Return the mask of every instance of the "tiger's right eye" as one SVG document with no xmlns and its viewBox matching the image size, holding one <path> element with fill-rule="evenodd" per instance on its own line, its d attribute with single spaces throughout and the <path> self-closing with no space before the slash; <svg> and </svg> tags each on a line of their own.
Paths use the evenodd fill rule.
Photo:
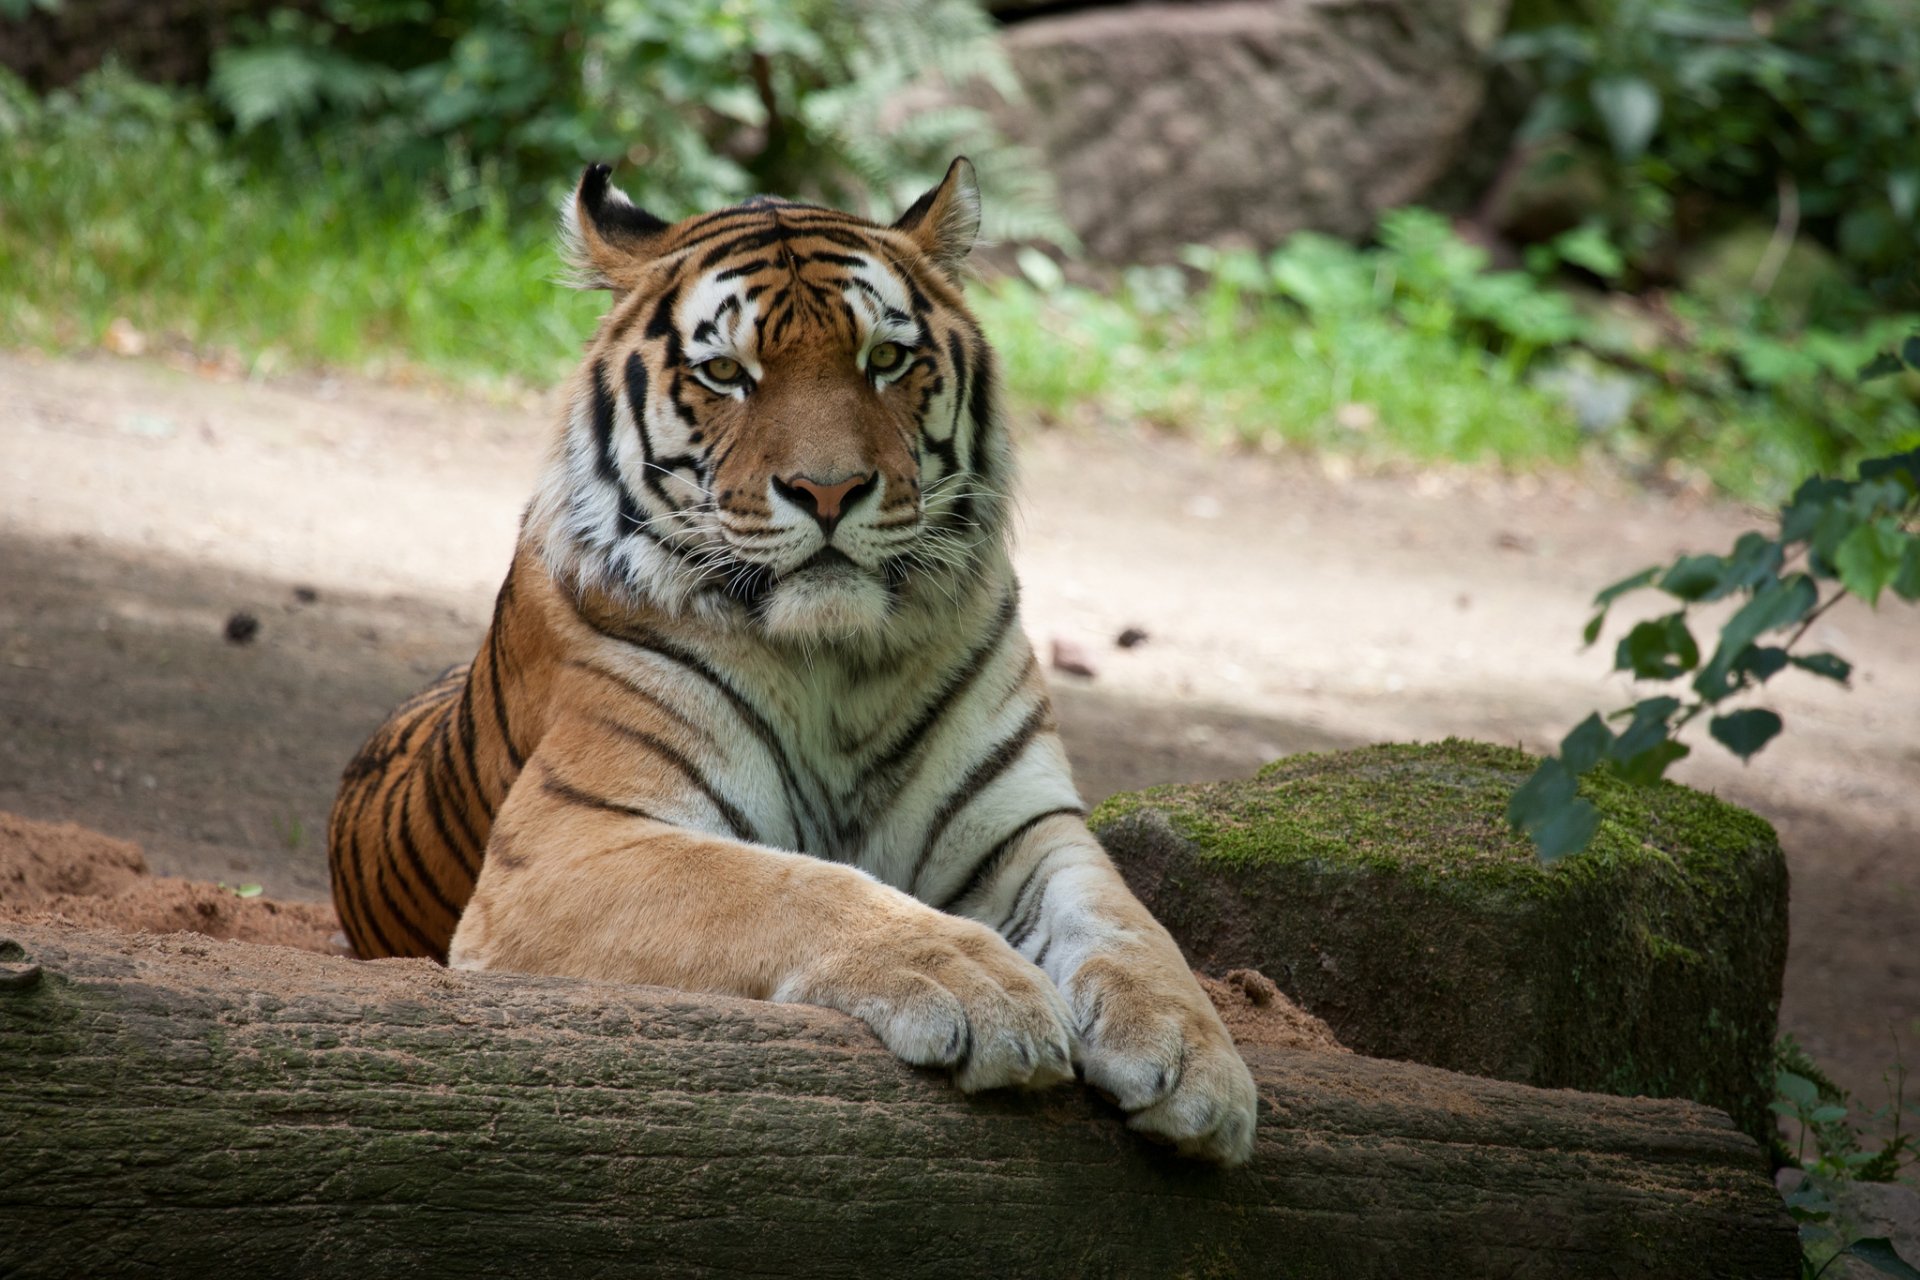
<svg viewBox="0 0 1920 1280">
<path fill-rule="evenodd" d="M 745 380 L 745 370 L 737 360 L 726 357 L 716 357 L 700 364 L 696 367 L 710 382 L 722 385 L 735 385 Z"/>
</svg>

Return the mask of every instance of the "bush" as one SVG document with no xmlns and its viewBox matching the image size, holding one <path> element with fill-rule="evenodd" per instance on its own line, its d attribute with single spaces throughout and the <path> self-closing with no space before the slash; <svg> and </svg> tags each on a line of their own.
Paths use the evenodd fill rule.
<svg viewBox="0 0 1920 1280">
<path fill-rule="evenodd" d="M 1035 162 L 999 138 L 984 113 L 938 94 L 942 84 L 1013 96 L 1018 89 L 984 12 L 968 0 L 624 0 L 595 7 L 558 0 L 465 0 L 430 7 L 383 0 L 323 0 L 315 17 L 294 9 L 277 12 L 246 41 L 216 55 L 210 89 L 241 132 L 267 150 L 315 138 L 382 171 L 429 177 L 483 157 L 517 206 L 545 203 L 589 161 L 623 161 L 621 180 L 637 200 L 672 219 L 765 191 L 874 212 L 897 209 L 937 181 L 954 154 L 968 152 L 1001 198 L 995 201 L 998 234 L 1064 237 Z M 902 106 L 917 92 L 922 111 Z"/>
<path fill-rule="evenodd" d="M 1538 92 L 1521 136 L 1549 161 L 1575 159 L 1601 169 L 1606 223 L 1643 264 L 1664 241 L 1700 232 L 1743 212 L 1773 208 L 1785 232 L 1797 226 L 1837 252 L 1887 303 L 1909 307 L 1920 300 L 1913 268 L 1920 232 L 1920 7 L 1911 0 L 1788 0 L 1765 4 L 1730 0 L 1577 0 L 1533 5 L 1535 23 L 1505 40 L 1503 56 L 1528 73 Z"/>
</svg>

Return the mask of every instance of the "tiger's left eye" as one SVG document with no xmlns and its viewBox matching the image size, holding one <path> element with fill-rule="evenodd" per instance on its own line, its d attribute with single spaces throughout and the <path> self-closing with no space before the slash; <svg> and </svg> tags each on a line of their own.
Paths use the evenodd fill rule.
<svg viewBox="0 0 1920 1280">
<path fill-rule="evenodd" d="M 724 385 L 735 384 L 742 380 L 745 371 L 738 361 L 727 357 L 716 357 L 702 363 L 699 367 L 700 371 L 713 382 Z"/>
<path fill-rule="evenodd" d="M 881 373 L 893 372 L 903 364 L 907 354 L 905 348 L 897 343 L 885 342 L 876 346 L 869 352 L 867 362 L 869 371 Z"/>
</svg>

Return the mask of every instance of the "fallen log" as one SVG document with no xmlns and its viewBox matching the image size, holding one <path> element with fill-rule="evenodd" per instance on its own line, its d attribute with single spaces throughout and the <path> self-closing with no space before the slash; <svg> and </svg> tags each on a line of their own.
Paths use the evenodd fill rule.
<svg viewBox="0 0 1920 1280">
<path fill-rule="evenodd" d="M 211 939 L 8 926 L 18 945 L 0 952 L 0 1276 L 605 1276 L 725 1275 L 1482 1277 L 1795 1276 L 1796 1239 L 1756 1147 L 1719 1112 L 1688 1102 L 1547 1091 L 1407 1064 L 1319 1052 L 1249 1051 L 1262 1102 L 1258 1151 L 1247 1169 L 1201 1169 L 1141 1142 L 1088 1090 L 963 1098 L 940 1076 L 899 1065 L 858 1022 L 826 1011 L 579 981 L 451 973 L 417 961 L 367 963 Z"/>
</svg>

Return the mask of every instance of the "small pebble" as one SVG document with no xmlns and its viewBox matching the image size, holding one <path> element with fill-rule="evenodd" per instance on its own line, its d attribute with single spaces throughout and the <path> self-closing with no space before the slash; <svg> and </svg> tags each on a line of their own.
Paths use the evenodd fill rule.
<svg viewBox="0 0 1920 1280">
<path fill-rule="evenodd" d="M 1115 640 L 1115 644 L 1122 649 L 1131 649 L 1144 643 L 1149 639 L 1149 635 L 1145 630 L 1138 627 L 1129 626 L 1118 634 Z"/>
<path fill-rule="evenodd" d="M 242 645 L 252 642 L 260 631 L 260 621 L 253 615 L 245 611 L 236 611 L 227 619 L 224 630 L 225 637 L 231 644 Z"/>
<path fill-rule="evenodd" d="M 292 588 L 292 596 L 296 602 L 305 605 L 317 602 L 319 595 L 318 591 L 310 586 L 300 585 Z"/>
<path fill-rule="evenodd" d="M 1096 669 L 1086 649 L 1075 641 L 1055 637 L 1051 643 L 1051 664 L 1054 669 L 1068 674 L 1091 678 L 1096 675 Z"/>
</svg>

